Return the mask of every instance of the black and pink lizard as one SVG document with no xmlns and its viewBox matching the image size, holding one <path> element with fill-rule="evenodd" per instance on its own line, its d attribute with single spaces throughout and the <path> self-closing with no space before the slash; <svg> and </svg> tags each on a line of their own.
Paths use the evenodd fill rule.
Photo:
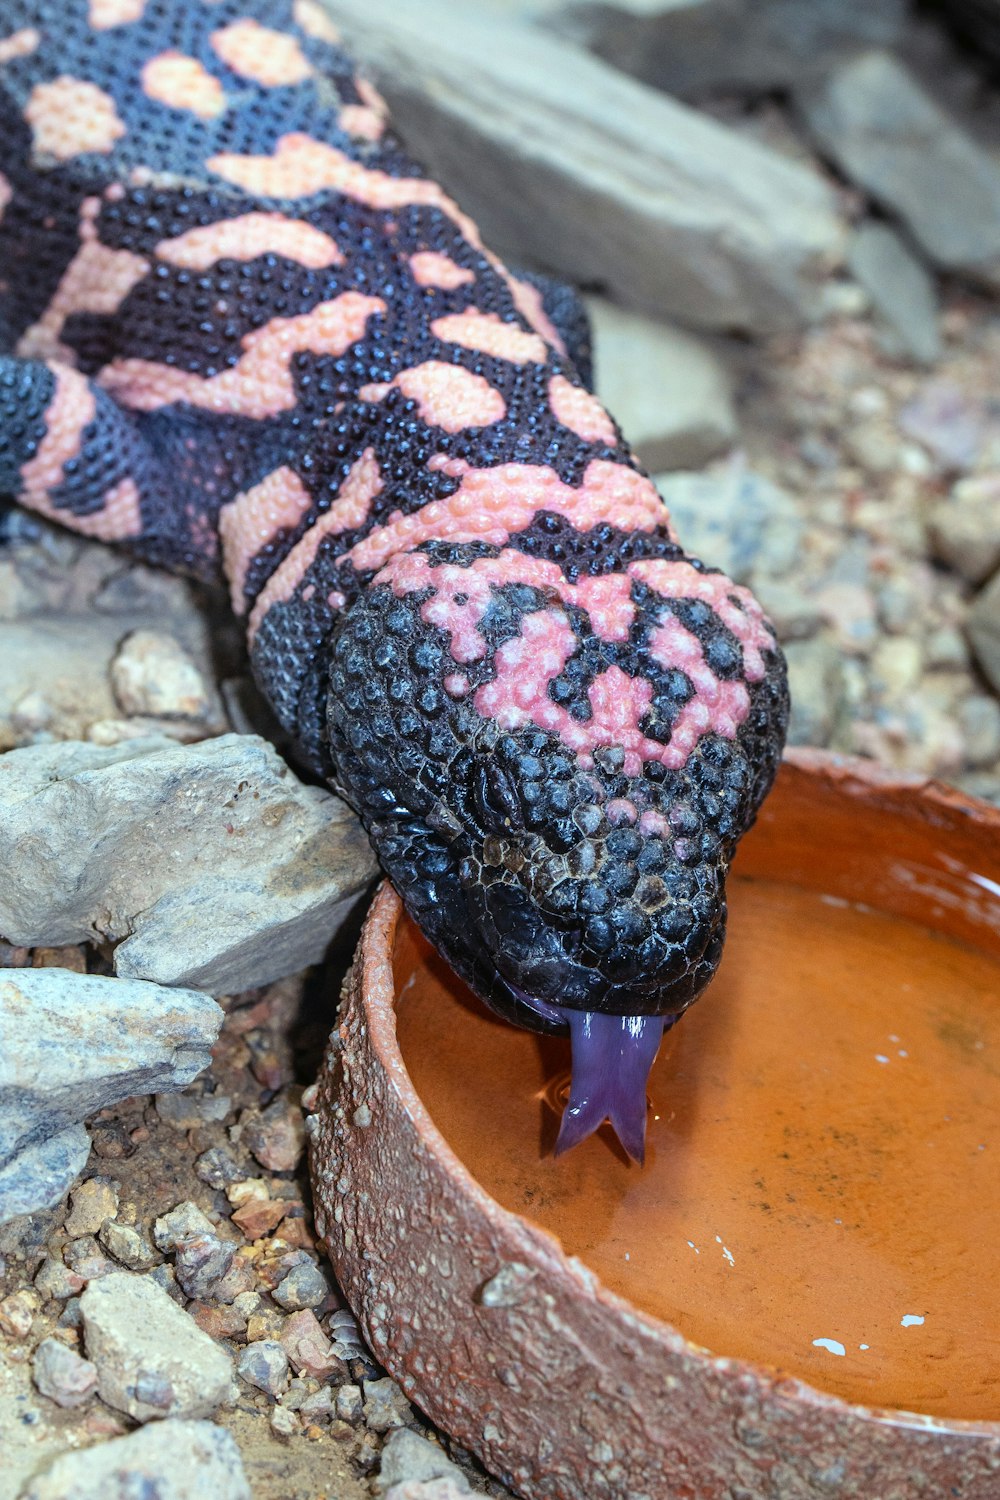
<svg viewBox="0 0 1000 1500">
<path fill-rule="evenodd" d="M 390 134 L 382 99 L 352 65 L 318 0 L 4 0 L 0 35 L 0 492 L 85 535 L 123 544 L 148 561 L 228 581 L 235 610 L 246 617 L 254 674 L 306 760 L 352 802 L 411 915 L 485 1003 L 517 1025 L 572 1034 L 573 1082 L 560 1148 L 610 1118 L 631 1155 L 643 1156 L 646 1078 L 663 1032 L 707 986 L 723 950 L 727 865 L 776 773 L 788 711 L 783 661 L 771 628 L 749 592 L 682 551 L 661 498 L 583 378 L 587 361 L 578 304 L 566 289 L 511 274 L 481 243 L 475 226 Z"/>
</svg>

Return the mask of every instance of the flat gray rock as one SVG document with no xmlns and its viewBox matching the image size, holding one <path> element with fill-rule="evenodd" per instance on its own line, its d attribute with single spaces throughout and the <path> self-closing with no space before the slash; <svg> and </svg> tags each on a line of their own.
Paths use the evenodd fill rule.
<svg viewBox="0 0 1000 1500">
<path fill-rule="evenodd" d="M 582 284 L 608 289 L 618 303 L 697 327 L 762 332 L 791 328 L 820 313 L 820 284 L 842 255 L 844 232 L 833 195 L 818 174 L 627 78 L 591 55 L 506 14 L 469 9 L 440 0 L 329 0 L 328 9 L 386 93 L 402 137 L 479 224 L 487 244 L 516 263 L 535 264 Z"/>
<path fill-rule="evenodd" d="M 152 1500 L 184 1500 L 251 1500 L 251 1490 L 244 1472 L 239 1450 L 231 1434 L 207 1421 L 170 1419 L 87 1449 L 65 1453 L 21 1491 L 20 1500 L 134 1500 L 148 1496 Z"/>
<path fill-rule="evenodd" d="M 933 364 L 942 353 L 938 324 L 938 301 L 934 280 L 926 268 L 909 249 L 897 233 L 886 225 L 869 222 L 860 226 L 852 237 L 848 252 L 848 266 L 856 281 L 867 291 L 873 307 L 885 326 L 882 341 L 888 352 L 907 356 L 923 364 Z"/>
<path fill-rule="evenodd" d="M 555 29 L 592 49 L 606 60 L 643 81 L 683 97 L 695 97 L 716 91 L 764 92 L 779 89 L 821 73 L 863 48 L 891 46 L 899 36 L 905 10 L 904 0 L 768 0 L 603 0 L 541 0 L 528 8 Z"/>
<path fill-rule="evenodd" d="M 227 993 L 268 982 L 319 960 L 347 912 L 375 875 L 374 858 L 353 814 L 328 791 L 301 784 L 268 743 L 255 736 L 227 735 L 185 747 L 160 738 L 102 747 L 80 742 L 25 747 L 0 757 L 0 865 L 8 874 L 0 889 L 0 933 L 13 943 L 67 945 L 98 935 L 116 943 L 115 965 L 118 975 Z"/>
<path fill-rule="evenodd" d="M 585 299 L 592 326 L 596 391 L 649 471 L 696 468 L 734 445 L 738 431 L 728 375 L 720 360 L 704 342 L 676 328 L 627 311 L 602 298 Z"/>
<path fill-rule="evenodd" d="M 1000 165 L 945 113 L 898 60 L 884 52 L 872 51 L 835 70 L 818 88 L 803 90 L 799 97 L 802 112 L 817 143 L 847 177 L 902 220 L 919 246 L 938 267 L 966 274 L 994 289 L 1000 286 Z"/>
<path fill-rule="evenodd" d="M 983 674 L 995 692 L 1000 696 L 1000 571 L 974 599 L 970 609 L 967 622 L 968 636 L 977 662 Z"/>
<path fill-rule="evenodd" d="M 200 1329 L 191 1316 L 179 1307 L 151 1277 L 116 1271 L 90 1283 L 80 1297 L 86 1355 L 97 1369 L 98 1394 L 104 1402 L 141 1422 L 168 1417 L 205 1417 L 235 1398 L 232 1359 L 225 1349 Z"/>
<path fill-rule="evenodd" d="M 51 968 L 0 970 L 0 1222 L 56 1204 L 82 1169 L 89 1153 L 89 1139 L 81 1121 L 96 1111 L 133 1095 L 185 1087 L 210 1062 L 210 1049 L 221 1027 L 223 1012 L 208 996 L 187 990 L 165 990 L 153 984 L 107 978 Z"/>
</svg>

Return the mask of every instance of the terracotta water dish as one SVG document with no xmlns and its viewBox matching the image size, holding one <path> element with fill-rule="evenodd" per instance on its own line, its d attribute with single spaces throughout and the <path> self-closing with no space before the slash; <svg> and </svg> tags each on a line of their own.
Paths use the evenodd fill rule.
<svg viewBox="0 0 1000 1500">
<path fill-rule="evenodd" d="M 939 785 L 815 751 L 791 755 L 730 876 L 730 935 L 721 971 L 709 991 L 666 1039 L 650 1079 L 647 1165 L 629 1164 L 607 1128 L 557 1161 L 551 1154 L 568 1076 L 568 1042 L 521 1033 L 492 1019 L 447 972 L 383 885 L 370 912 L 309 1120 L 318 1223 L 344 1288 L 379 1357 L 415 1402 L 520 1494 L 550 1500 L 918 1500 L 996 1500 L 1000 1493 L 1000 1279 L 995 1270 L 1000 1183 L 1000 812 Z"/>
</svg>

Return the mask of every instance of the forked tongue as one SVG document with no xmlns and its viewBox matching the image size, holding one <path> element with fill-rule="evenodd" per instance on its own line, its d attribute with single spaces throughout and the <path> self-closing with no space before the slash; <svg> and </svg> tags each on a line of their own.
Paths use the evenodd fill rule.
<svg viewBox="0 0 1000 1500">
<path fill-rule="evenodd" d="M 572 1053 L 572 1077 L 569 1101 L 564 1112 L 554 1154 L 558 1155 L 579 1143 L 609 1120 L 627 1154 L 642 1165 L 645 1153 L 647 1079 L 661 1041 L 665 1023 L 663 1016 L 622 1016 L 560 1008 L 562 1017 L 570 1026 Z"/>
</svg>

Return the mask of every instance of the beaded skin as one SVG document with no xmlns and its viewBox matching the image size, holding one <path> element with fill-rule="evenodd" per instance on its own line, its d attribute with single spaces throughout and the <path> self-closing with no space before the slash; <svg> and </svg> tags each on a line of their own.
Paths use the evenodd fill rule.
<svg viewBox="0 0 1000 1500">
<path fill-rule="evenodd" d="M 4 0 L 0 35 L 0 491 L 51 519 L 171 568 L 227 579 L 259 683 L 306 760 L 354 804 L 409 911 L 462 977 L 502 1016 L 535 1029 L 572 1032 L 575 1081 L 560 1140 L 565 1147 L 610 1116 L 630 1152 L 642 1156 L 645 1077 L 662 1033 L 705 988 L 722 954 L 728 861 L 773 780 L 788 717 L 784 665 L 771 628 L 751 594 L 682 550 L 662 500 L 590 388 L 585 323 L 572 292 L 510 271 L 482 245 L 475 225 L 402 149 L 375 88 L 356 70 L 317 0 Z"/>
</svg>

